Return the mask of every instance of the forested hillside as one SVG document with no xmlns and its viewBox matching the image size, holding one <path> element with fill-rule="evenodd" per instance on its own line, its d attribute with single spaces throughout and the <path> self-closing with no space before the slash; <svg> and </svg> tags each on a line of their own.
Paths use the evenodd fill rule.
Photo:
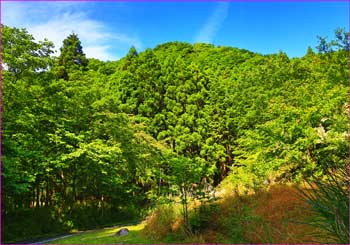
<svg viewBox="0 0 350 245">
<path fill-rule="evenodd" d="M 284 53 L 264 55 L 237 48 L 198 43 L 194 44 L 172 42 L 139 52 L 132 47 L 127 55 L 118 61 L 105 62 L 86 58 L 78 36 L 73 33 L 64 40 L 58 58 L 53 55 L 53 45 L 48 40 L 37 41 L 24 29 L 2 26 L 2 238 L 6 243 L 69 230 L 93 228 L 139 218 L 157 203 L 168 200 L 170 196 L 179 196 L 186 203 L 187 194 L 195 187 L 218 186 L 224 179 L 233 185 L 256 189 L 271 182 L 298 182 L 316 177 L 322 177 L 330 170 L 345 167 L 348 151 L 347 134 L 348 52 L 349 48 L 348 35 L 342 30 L 336 30 L 334 40 L 328 42 L 322 37 L 316 49 L 309 48 L 303 58 L 290 58 Z"/>
</svg>

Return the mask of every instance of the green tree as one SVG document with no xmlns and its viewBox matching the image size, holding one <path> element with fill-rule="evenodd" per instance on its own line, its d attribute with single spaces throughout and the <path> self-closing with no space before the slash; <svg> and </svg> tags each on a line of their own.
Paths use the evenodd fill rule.
<svg viewBox="0 0 350 245">
<path fill-rule="evenodd" d="M 73 69 L 79 70 L 84 69 L 88 64 L 88 60 L 85 55 L 83 51 L 83 49 L 81 45 L 81 42 L 78 37 L 77 34 L 73 33 L 63 40 L 63 45 L 60 49 L 61 52 L 57 62 L 58 62 L 58 78 L 62 78 L 66 80 L 68 80 L 69 79 L 68 74 L 70 70 L 75 70 Z"/>
<path fill-rule="evenodd" d="M 2 154 L 3 158 L 2 167 L 4 205 L 6 212 L 14 210 L 16 206 L 27 207 L 30 205 L 30 198 L 32 189 L 32 185 L 36 178 L 36 168 L 44 157 L 44 152 L 41 143 L 45 142 L 45 133 L 41 129 L 46 126 L 43 118 L 39 115 L 45 113 L 40 104 L 43 100 L 44 92 L 42 88 L 51 77 L 50 73 L 47 71 L 52 63 L 51 57 L 53 45 L 46 40 L 42 42 L 35 42 L 33 37 L 24 29 L 13 28 L 2 25 L 3 54 L 3 71 L 2 124 Z"/>
</svg>

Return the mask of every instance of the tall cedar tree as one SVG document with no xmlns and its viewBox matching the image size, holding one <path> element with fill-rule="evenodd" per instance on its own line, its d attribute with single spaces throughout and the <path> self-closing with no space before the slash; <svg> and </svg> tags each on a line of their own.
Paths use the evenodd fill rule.
<svg viewBox="0 0 350 245">
<path fill-rule="evenodd" d="M 86 67 L 88 63 L 88 60 L 85 55 L 82 48 L 81 42 L 78 37 L 76 33 L 72 33 L 63 41 L 63 45 L 61 49 L 60 48 L 61 53 L 58 59 L 58 63 L 59 67 L 58 72 L 58 77 L 67 80 L 69 79 L 68 75 L 68 71 L 71 70 L 79 70 Z"/>
</svg>

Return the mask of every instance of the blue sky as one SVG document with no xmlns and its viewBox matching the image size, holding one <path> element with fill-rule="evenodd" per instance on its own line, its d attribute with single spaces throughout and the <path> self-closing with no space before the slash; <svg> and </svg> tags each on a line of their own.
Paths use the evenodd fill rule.
<svg viewBox="0 0 350 245">
<path fill-rule="evenodd" d="M 182 41 L 191 43 L 200 42 L 212 43 L 216 45 L 231 46 L 246 49 L 264 54 L 275 53 L 281 51 L 285 52 L 291 57 L 303 56 L 309 46 L 314 48 L 317 44 L 317 36 L 327 36 L 331 39 L 336 28 L 341 27 L 349 31 L 349 2 L 345 1 L 331 2 L 237 2 L 233 1 L 225 2 L 208 1 L 182 2 L 109 2 L 79 2 L 69 1 L 65 2 L 2 2 L 2 23 L 7 25 L 26 28 L 36 39 L 41 40 L 45 37 L 54 42 L 57 51 L 61 47 L 62 41 L 66 36 L 73 32 L 77 33 L 82 42 L 84 52 L 90 57 L 106 60 L 113 60 L 123 57 L 133 45 L 138 51 L 154 47 L 159 44 L 171 41 Z"/>
</svg>

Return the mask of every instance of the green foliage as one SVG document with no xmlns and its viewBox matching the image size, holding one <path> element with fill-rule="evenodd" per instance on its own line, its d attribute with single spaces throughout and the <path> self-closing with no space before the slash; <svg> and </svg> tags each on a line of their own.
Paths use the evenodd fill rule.
<svg viewBox="0 0 350 245">
<path fill-rule="evenodd" d="M 28 33 L 25 29 L 12 28 L 5 25 L 1 25 L 2 35 L 2 42 L 3 46 L 2 51 L 2 65 L 4 74 L 4 78 L 13 80 L 17 80 L 21 77 L 34 75 L 32 73 L 39 73 L 45 71 L 52 62 L 52 58 L 50 57 L 53 52 L 53 44 L 46 39 L 37 43 L 34 40 L 33 36 Z"/>
<path fill-rule="evenodd" d="M 148 125 L 147 130 L 156 138 L 165 141 L 175 153 L 205 162 L 203 176 L 216 185 L 227 175 L 229 168 L 243 167 L 247 174 L 251 173 L 256 176 L 254 185 L 258 185 L 270 176 L 274 178 L 288 180 L 300 180 L 301 176 L 317 171 L 320 176 L 325 169 L 321 155 L 331 159 L 334 164 L 341 164 L 344 154 L 344 128 L 338 127 L 346 122 L 341 110 L 346 102 L 346 58 L 341 51 L 330 54 L 327 61 L 329 65 L 325 65 L 322 57 L 309 51 L 304 58 L 290 60 L 283 52 L 276 55 L 263 56 L 236 49 L 197 44 L 192 46 L 184 43 L 175 42 L 160 45 L 152 51 L 148 50 L 137 55 L 127 58 L 128 67 L 124 67 L 117 81 L 111 80 L 118 92 L 123 110 L 142 117 L 142 121 Z M 327 131 L 328 141 L 320 143 L 319 128 L 323 121 L 328 121 Z M 235 57 L 228 61 L 227 57 Z M 340 112 L 335 115 L 332 111 Z M 328 101 L 325 107 L 324 101 Z"/>
<path fill-rule="evenodd" d="M 24 240 L 36 239 L 42 237 L 51 236 L 66 230 L 63 224 L 60 224 L 51 213 L 51 211 L 47 208 L 44 207 L 39 209 L 22 209 L 12 213 L 11 217 L 7 216 L 4 216 L 2 221 L 4 225 L 2 231 L 3 241 L 8 243 L 12 243 Z M 30 227 L 30 229 L 27 228 Z"/>
<path fill-rule="evenodd" d="M 331 52 L 333 52 L 337 50 L 349 51 L 350 46 L 350 42 L 349 39 L 350 33 L 341 28 L 337 28 L 335 31 L 335 38 L 337 39 L 330 41 L 328 44 L 325 37 L 320 37 L 318 36 L 319 41 L 319 45 L 316 47 L 319 53 L 323 53 L 323 54 Z"/>
<path fill-rule="evenodd" d="M 85 229 L 113 222 L 119 218 L 134 218 L 142 213 L 140 206 L 147 205 L 149 198 L 148 192 L 154 188 L 154 166 L 158 160 L 161 151 L 153 138 L 144 133 L 142 126 L 127 115 L 121 112 L 111 97 L 107 94 L 108 89 L 103 85 L 107 75 L 112 73 L 106 64 L 95 62 L 87 72 L 83 68 L 87 64 L 78 39 L 73 36 L 68 37 L 61 54 L 61 61 L 70 80 L 56 79 L 49 67 L 54 61 L 49 55 L 50 43 L 35 43 L 32 37 L 26 31 L 4 26 L 4 37 L 3 130 L 3 169 L 2 173 L 3 183 L 3 216 L 6 221 L 16 214 L 17 210 L 39 210 L 44 207 L 51 213 L 58 226 L 51 231 L 57 232 L 73 228 Z M 11 231 L 5 239 L 26 239 L 42 233 L 40 229 L 34 230 L 31 224 Z M 26 218 L 25 214 L 20 214 L 14 223 Z M 72 53 L 72 47 L 78 47 L 77 53 Z M 17 54 L 15 50 L 19 48 L 22 52 Z M 82 67 L 78 71 L 76 66 Z M 77 64 L 76 59 L 80 60 Z"/>
<path fill-rule="evenodd" d="M 213 216 L 218 214 L 219 212 L 220 214 L 220 208 L 218 204 L 216 203 L 205 203 L 194 209 L 189 218 L 189 224 L 193 233 L 196 234 L 201 234 L 205 233 L 208 228 L 211 228 L 219 224 L 213 224 Z"/>
<path fill-rule="evenodd" d="M 304 200 L 309 204 L 311 209 L 315 213 L 317 218 L 309 221 L 310 224 L 326 232 L 327 237 L 322 237 L 322 239 L 327 239 L 327 241 L 344 244 L 349 243 L 350 234 L 349 231 L 349 195 L 348 191 L 349 185 L 349 176 L 347 170 L 344 168 L 339 168 L 333 172 L 330 172 L 325 176 L 327 180 L 317 179 L 313 181 L 307 181 L 310 191 L 306 191 L 300 190 Z"/>
<path fill-rule="evenodd" d="M 68 74 L 70 69 L 71 70 L 80 70 L 81 68 L 85 68 L 88 64 L 88 59 L 86 58 L 84 53 L 82 49 L 81 43 L 78 37 L 75 33 L 71 33 L 67 38 L 63 40 L 63 45 L 60 49 L 61 52 L 59 57 L 58 58 L 58 69 L 57 74 L 58 78 L 62 78 L 66 80 L 70 79 L 69 78 Z"/>
<path fill-rule="evenodd" d="M 44 133 L 40 129 L 44 124 L 43 118 L 39 115 L 42 110 L 40 104 L 44 95 L 43 88 L 46 79 L 50 79 L 50 74 L 47 70 L 52 62 L 51 53 L 52 43 L 46 40 L 38 43 L 34 42 L 34 38 L 23 29 L 12 28 L 2 25 L 3 50 L 2 54 L 3 60 L 3 81 L 2 85 L 3 90 L 2 105 L 3 112 L 2 117 L 2 150 L 3 204 L 6 213 L 18 207 L 24 208 L 22 197 L 30 195 L 31 187 L 42 170 L 39 166 L 45 154 L 40 143 L 45 142 Z M 38 171 L 34 170 L 38 167 Z"/>
<path fill-rule="evenodd" d="M 347 61 L 348 34 L 339 28 L 335 33 L 335 41 L 320 40 L 319 53 L 314 53 L 310 48 L 304 57 L 289 59 L 285 53 L 263 55 L 235 48 L 207 44 L 167 43 L 138 53 L 133 46 L 127 55 L 119 61 L 107 62 L 86 58 L 79 38 L 73 33 L 64 40 L 60 56 L 56 59 L 52 57 L 52 44 L 46 40 L 37 42 L 26 30 L 3 26 L 3 115 L 2 142 L 3 214 L 6 220 L 19 210 L 47 208 L 62 229 L 91 227 L 110 222 L 128 212 L 134 217 L 161 200 L 174 200 L 174 194 L 181 199 L 185 223 L 190 229 L 188 207 L 190 198 L 205 203 L 210 199 L 204 191 L 204 184 L 218 185 L 228 175 L 231 183 L 259 189 L 266 181 L 299 181 L 308 176 L 322 176 L 330 169 L 344 165 L 348 147 L 346 136 Z M 193 222 L 194 230 L 200 230 L 205 221 L 201 213 Z"/>
<path fill-rule="evenodd" d="M 193 187 L 194 183 L 200 183 L 200 178 L 202 174 L 202 170 L 201 166 L 194 161 L 190 159 L 183 157 L 176 157 L 171 159 L 170 166 L 170 176 L 172 176 L 170 183 L 176 186 L 177 192 L 180 195 L 182 207 L 182 211 L 185 227 L 189 229 L 188 232 L 191 232 L 191 228 L 188 219 L 188 206 L 190 198 L 191 191 L 193 191 Z"/>
</svg>

